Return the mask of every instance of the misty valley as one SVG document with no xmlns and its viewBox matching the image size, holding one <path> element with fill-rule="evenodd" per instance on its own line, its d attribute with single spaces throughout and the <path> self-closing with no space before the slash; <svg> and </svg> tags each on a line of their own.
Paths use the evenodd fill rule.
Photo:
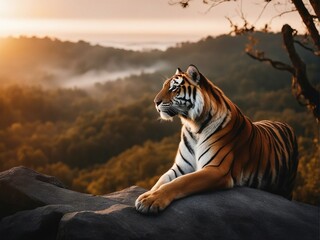
<svg viewBox="0 0 320 240">
<path fill-rule="evenodd" d="M 55 176 L 72 189 L 95 194 L 104 194 L 133 185 L 137 185 L 148 188 L 154 184 L 158 177 L 166 171 L 172 163 L 178 146 L 181 123 L 177 119 L 172 122 L 159 121 L 159 116 L 154 107 L 153 98 L 162 86 L 165 79 L 173 75 L 177 66 L 184 70 L 191 63 L 197 65 L 201 71 L 218 86 L 253 120 L 271 119 L 284 121 L 293 126 L 298 137 L 300 156 L 299 172 L 293 199 L 313 204 L 317 203 L 320 168 L 318 163 L 319 145 L 316 141 L 317 125 L 311 113 L 297 103 L 291 92 L 291 79 L 289 74 L 275 70 L 271 66 L 255 61 L 247 56 L 244 51 L 247 41 L 246 36 L 232 36 L 225 35 L 214 38 L 208 37 L 194 43 L 186 42 L 164 50 L 135 51 L 92 45 L 83 41 L 75 42 L 64 42 L 57 39 L 28 37 L 0 39 L 0 172 L 22 164 L 40 172 Z M 254 33 L 259 42 L 256 47 L 263 50 L 272 58 L 287 62 L 287 57 L 281 45 L 280 34 Z M 301 51 L 301 55 L 308 66 L 309 79 L 319 90 L 320 68 L 320 60 L 311 54 Z"/>
</svg>

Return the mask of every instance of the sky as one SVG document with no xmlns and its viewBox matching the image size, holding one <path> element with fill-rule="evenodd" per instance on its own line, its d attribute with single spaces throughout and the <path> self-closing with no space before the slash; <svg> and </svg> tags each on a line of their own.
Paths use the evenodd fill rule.
<svg viewBox="0 0 320 240">
<path fill-rule="evenodd" d="M 260 27 L 272 19 L 272 31 L 279 31 L 284 23 L 288 23 L 297 29 L 303 30 L 301 21 L 296 12 L 286 14 L 280 17 L 273 18 L 285 10 L 289 10 L 293 7 L 285 0 L 278 0 L 285 3 L 280 6 L 268 5 L 260 17 L 260 15 L 265 3 L 261 0 L 245 0 L 222 4 L 208 11 L 209 5 L 202 4 L 202 0 L 192 0 L 188 8 L 184 9 L 177 5 L 170 5 L 168 0 L 0 0 L 0 37 L 11 36 L 37 36 L 42 37 L 47 36 L 72 41 L 85 40 L 94 44 L 109 45 L 121 47 L 127 46 L 129 48 L 151 47 L 161 48 L 183 41 L 196 41 L 209 35 L 215 36 L 230 32 L 230 25 L 226 17 L 235 22 L 239 21 L 241 9 L 245 17 Z"/>
</svg>

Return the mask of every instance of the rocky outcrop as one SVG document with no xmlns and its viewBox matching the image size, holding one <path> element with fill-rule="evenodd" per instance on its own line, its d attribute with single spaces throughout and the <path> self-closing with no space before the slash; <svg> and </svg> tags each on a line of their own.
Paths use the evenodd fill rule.
<svg viewBox="0 0 320 240">
<path fill-rule="evenodd" d="M 142 215 L 135 211 L 134 202 L 138 195 L 146 190 L 138 187 L 132 187 L 122 191 L 102 196 L 96 196 L 75 192 L 64 188 L 63 184 L 53 177 L 43 175 L 23 167 L 18 167 L 7 171 L 0 173 L 0 212 L 1 216 L 0 229 L 0 239 L 62 239 L 66 240 L 97 239 L 187 239 L 292 239 L 303 239 L 310 240 L 319 239 L 319 211 L 318 207 L 287 200 L 279 196 L 249 188 L 236 188 L 229 190 L 195 195 L 174 202 L 169 208 L 159 215 Z"/>
</svg>

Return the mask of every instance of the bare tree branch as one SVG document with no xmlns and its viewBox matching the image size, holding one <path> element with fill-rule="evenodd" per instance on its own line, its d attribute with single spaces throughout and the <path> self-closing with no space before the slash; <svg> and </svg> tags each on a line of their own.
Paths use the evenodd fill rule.
<svg viewBox="0 0 320 240">
<path fill-rule="evenodd" d="M 211 6 L 207 9 L 206 13 L 207 13 L 213 8 L 223 3 L 230 1 L 231 0 L 217 0 L 219 1 L 214 1 L 214 2 L 209 5 Z M 208 4 L 207 0 L 206 3 Z"/>
<path fill-rule="evenodd" d="M 252 58 L 261 62 L 267 62 L 271 64 L 272 66 L 273 67 L 279 70 L 287 71 L 291 73 L 292 74 L 294 74 L 294 68 L 289 65 L 282 62 L 273 60 L 269 58 L 267 58 L 260 54 L 255 54 L 251 52 L 247 51 L 246 50 L 246 54 Z"/>
<path fill-rule="evenodd" d="M 229 33 L 229 34 L 242 35 L 246 33 L 255 31 L 255 30 L 254 26 L 250 25 L 246 20 L 247 19 L 243 19 L 244 22 L 242 27 L 241 25 L 240 28 L 238 25 L 233 23 L 233 22 L 230 18 L 226 17 L 227 20 L 229 21 L 231 29 L 232 29 Z"/>
<path fill-rule="evenodd" d="M 189 6 L 189 2 L 192 0 L 182 0 L 174 1 L 170 0 L 169 3 L 169 5 L 173 5 L 180 4 L 182 8 L 185 8 Z"/>
<path fill-rule="evenodd" d="M 259 15 L 255 21 L 253 25 L 254 25 L 258 22 L 265 11 L 267 7 L 271 1 L 266 1 L 266 3 L 261 11 Z"/>
<path fill-rule="evenodd" d="M 299 45 L 303 48 L 313 53 L 315 53 L 314 49 L 311 48 L 306 46 L 306 45 L 297 40 L 294 40 L 294 44 L 295 43 Z"/>
<path fill-rule="evenodd" d="M 295 9 L 290 10 L 284 11 L 277 15 L 272 17 L 269 22 L 269 25 L 271 25 L 272 21 L 276 18 L 281 17 L 286 14 L 292 13 L 298 11 Z"/>
</svg>

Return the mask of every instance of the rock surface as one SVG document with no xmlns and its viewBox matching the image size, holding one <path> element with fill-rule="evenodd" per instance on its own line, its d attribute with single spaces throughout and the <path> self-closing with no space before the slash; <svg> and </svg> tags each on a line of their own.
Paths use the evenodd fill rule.
<svg viewBox="0 0 320 240">
<path fill-rule="evenodd" d="M 138 195 L 146 190 L 138 187 L 133 187 L 117 192 L 103 196 L 96 196 L 75 192 L 64 188 L 63 184 L 55 178 L 38 173 L 23 167 L 17 167 L 10 170 L 0 173 L 0 233 L 1 239 L 62 239 L 66 240 L 97 239 L 178 239 L 249 239 L 298 239 L 314 240 L 319 238 L 319 208 L 317 207 L 287 200 L 279 196 L 249 188 L 236 188 L 229 190 L 191 196 L 175 202 L 165 211 L 159 215 L 141 215 L 134 210 L 134 202 Z"/>
</svg>

